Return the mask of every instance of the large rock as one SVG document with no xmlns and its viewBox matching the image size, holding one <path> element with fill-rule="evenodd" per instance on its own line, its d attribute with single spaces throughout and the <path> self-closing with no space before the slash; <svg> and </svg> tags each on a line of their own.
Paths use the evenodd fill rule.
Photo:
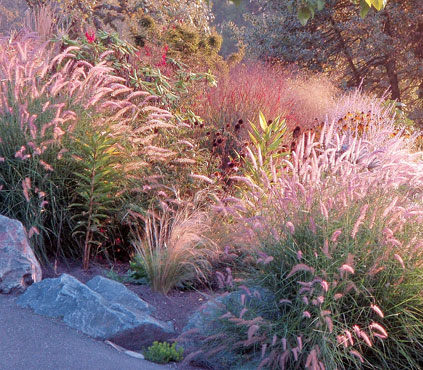
<svg viewBox="0 0 423 370">
<path fill-rule="evenodd" d="M 172 326 L 150 316 L 151 307 L 139 298 L 131 295 L 129 290 L 122 284 L 102 278 L 94 278 L 89 283 L 96 291 L 69 275 L 64 274 L 57 278 L 44 280 L 31 286 L 17 300 L 19 306 L 32 308 L 36 313 L 52 317 L 61 317 L 67 325 L 95 338 L 102 339 L 108 339 L 131 330 L 145 328 L 145 334 L 149 335 L 149 330 L 170 335 L 174 332 Z M 122 303 L 112 297 L 113 291 L 118 296 L 124 297 Z M 113 287 L 111 292 L 107 287 Z M 156 339 L 150 338 L 151 343 Z"/>
<path fill-rule="evenodd" d="M 86 284 L 89 288 L 103 296 L 107 300 L 112 303 L 117 303 L 131 308 L 132 311 L 139 311 L 143 313 L 150 313 L 154 311 L 154 308 L 148 304 L 148 303 L 141 299 L 133 292 L 128 289 L 122 284 L 116 281 L 106 278 L 102 276 L 98 275 L 91 279 Z"/>
<path fill-rule="evenodd" d="M 244 316 L 245 320 L 260 316 L 268 320 L 275 320 L 278 310 L 274 307 L 275 301 L 275 297 L 269 290 L 259 287 L 253 287 L 246 290 L 239 290 L 224 294 L 213 299 L 204 304 L 192 314 L 186 326 L 184 327 L 182 335 L 178 338 L 178 342 L 183 345 L 187 353 L 192 353 L 201 350 L 207 350 L 210 342 L 204 340 L 209 337 L 220 334 L 229 335 L 225 328 L 224 321 L 219 318 L 228 312 L 238 318 L 244 306 L 248 311 Z M 244 370 L 258 368 L 259 358 L 253 358 L 246 362 L 245 357 L 235 352 L 229 347 L 209 357 L 204 353 L 199 353 L 194 359 L 195 362 L 206 367 L 210 367 L 216 370 L 224 370 L 231 369 Z M 242 304 L 242 296 L 244 296 L 245 304 Z"/>
<path fill-rule="evenodd" d="M 120 283 L 98 275 L 86 283 L 87 286 L 101 295 L 110 302 L 124 305 L 129 308 L 133 312 L 137 312 L 142 315 L 146 313 L 150 314 L 156 309 L 141 299 L 133 292 L 128 289 Z M 112 342 L 130 350 L 136 351 L 149 346 L 155 341 L 163 342 L 173 339 L 176 334 L 172 331 L 164 331 L 161 326 L 156 325 L 153 321 L 152 323 L 145 322 L 143 325 L 120 332 L 108 339 Z"/>
<path fill-rule="evenodd" d="M 238 318 L 241 312 L 244 307 L 248 308 L 249 312 L 262 317 L 268 320 L 276 320 L 274 313 L 278 311 L 277 307 L 273 307 L 275 300 L 273 293 L 266 289 L 259 287 L 248 288 L 248 292 L 244 290 L 239 290 L 223 294 L 214 298 L 198 308 L 190 317 L 187 324 L 183 329 L 183 333 L 194 330 L 198 333 L 205 337 L 219 333 L 225 327 L 218 318 L 223 315 L 229 312 Z M 242 304 L 242 296 L 245 295 L 245 305 Z"/>
<path fill-rule="evenodd" d="M 39 264 L 29 244 L 26 233 L 23 226 L 19 221 L 7 218 L 7 217 L 0 215 L 0 293 L 22 292 L 30 285 L 34 282 L 39 282 L 42 278 L 42 272 Z"/>
</svg>

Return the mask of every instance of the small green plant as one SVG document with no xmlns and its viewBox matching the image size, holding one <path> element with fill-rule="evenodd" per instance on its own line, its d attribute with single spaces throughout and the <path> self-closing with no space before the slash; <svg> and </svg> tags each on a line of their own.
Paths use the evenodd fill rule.
<svg viewBox="0 0 423 370">
<path fill-rule="evenodd" d="M 248 155 L 245 159 L 246 175 L 250 177 L 256 184 L 261 182 L 263 170 L 270 178 L 270 171 L 271 163 L 275 163 L 280 158 L 287 155 L 288 151 L 283 151 L 282 146 L 286 138 L 287 128 L 285 120 L 278 117 L 274 120 L 267 121 L 262 112 L 259 113 L 259 127 L 251 121 L 249 134 L 253 149 L 247 148 Z"/>
<path fill-rule="evenodd" d="M 162 363 L 164 364 L 173 361 L 178 362 L 182 360 L 183 356 L 184 349 L 181 347 L 176 345 L 176 341 L 172 344 L 165 342 L 161 342 L 155 341 L 152 346 L 148 347 L 147 351 L 144 354 L 146 360 L 158 363 Z"/>
<path fill-rule="evenodd" d="M 129 270 L 123 275 L 120 274 L 113 270 L 113 266 L 109 271 L 106 272 L 106 277 L 112 280 L 125 284 L 125 283 L 138 284 L 142 285 L 148 283 L 147 279 L 144 277 L 139 278 L 133 271 Z"/>
<path fill-rule="evenodd" d="M 130 262 L 130 266 L 131 276 L 135 279 L 147 279 L 148 281 L 148 274 L 144 265 L 142 259 L 139 255 L 136 255 Z"/>
</svg>

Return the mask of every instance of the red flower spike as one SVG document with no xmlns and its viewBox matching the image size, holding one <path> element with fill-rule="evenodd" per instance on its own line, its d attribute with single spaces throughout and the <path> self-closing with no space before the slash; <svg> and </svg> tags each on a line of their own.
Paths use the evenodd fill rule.
<svg viewBox="0 0 423 370">
<path fill-rule="evenodd" d="M 87 42 L 91 44 L 92 43 L 94 43 L 96 39 L 96 36 L 95 31 L 91 30 L 89 32 L 88 30 L 85 34 Z"/>
</svg>

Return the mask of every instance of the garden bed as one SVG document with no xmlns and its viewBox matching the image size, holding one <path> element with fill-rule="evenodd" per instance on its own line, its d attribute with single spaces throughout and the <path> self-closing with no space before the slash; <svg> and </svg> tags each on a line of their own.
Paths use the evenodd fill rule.
<svg viewBox="0 0 423 370">
<path fill-rule="evenodd" d="M 155 292 L 147 285 L 142 285 L 124 282 L 125 286 L 136 294 L 142 299 L 155 308 L 153 317 L 166 322 L 171 321 L 176 331 L 176 337 L 180 334 L 187 323 L 191 315 L 213 295 L 213 292 L 208 290 L 173 290 L 166 296 L 161 293 Z M 83 270 L 80 262 L 75 262 L 69 261 L 67 264 L 63 263 L 58 263 L 55 269 L 53 268 L 43 267 L 43 279 L 51 278 L 55 278 L 64 273 L 71 275 L 83 283 L 85 283 L 97 275 L 104 276 L 110 278 L 110 271 L 112 271 L 124 279 L 129 268 L 129 265 L 124 263 L 113 264 L 113 271 L 108 264 L 92 263 L 88 271 Z M 186 365 L 174 364 L 174 368 L 192 370 L 205 368 L 199 367 Z"/>
</svg>

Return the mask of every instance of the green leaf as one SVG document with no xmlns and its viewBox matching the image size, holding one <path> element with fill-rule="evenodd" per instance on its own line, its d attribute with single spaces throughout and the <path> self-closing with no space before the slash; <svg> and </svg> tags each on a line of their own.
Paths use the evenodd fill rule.
<svg viewBox="0 0 423 370">
<path fill-rule="evenodd" d="M 312 16 L 312 12 L 310 6 L 302 6 L 298 9 L 297 16 L 302 26 L 306 26 L 306 25 L 308 21 Z"/>
<path fill-rule="evenodd" d="M 74 175 L 80 178 L 86 182 L 86 183 L 90 183 L 91 180 L 90 177 L 88 177 L 82 174 L 78 173 L 75 172 Z"/>
<path fill-rule="evenodd" d="M 257 146 L 258 142 L 255 136 L 250 132 L 249 133 L 250 138 L 255 146 L 256 144 Z"/>
<path fill-rule="evenodd" d="M 372 5 L 374 6 L 376 10 L 380 11 L 381 10 L 384 8 L 386 4 L 386 0 L 371 0 Z"/>
<path fill-rule="evenodd" d="M 96 221 L 96 224 L 99 224 L 100 223 L 100 219 L 105 219 L 109 217 L 109 215 L 105 214 L 97 213 L 92 215 L 92 219 Z"/>
<path fill-rule="evenodd" d="M 259 122 L 260 126 L 265 133 L 268 128 L 268 125 L 266 119 L 261 111 L 260 113 L 259 111 Z"/>
<path fill-rule="evenodd" d="M 366 0 L 360 0 L 360 16 L 361 18 L 365 18 L 371 8 L 369 6 Z"/>
<path fill-rule="evenodd" d="M 317 0 L 317 9 L 318 11 L 322 11 L 325 5 L 325 0 Z"/>
<path fill-rule="evenodd" d="M 282 140 L 281 139 L 276 141 L 275 141 L 270 145 L 268 146 L 268 150 L 271 151 L 277 150 L 280 145 Z"/>
<path fill-rule="evenodd" d="M 94 183 L 97 184 L 99 183 L 99 181 L 109 175 L 111 171 L 110 170 L 108 171 L 97 171 L 99 172 L 95 174 L 94 179 Z"/>
</svg>

